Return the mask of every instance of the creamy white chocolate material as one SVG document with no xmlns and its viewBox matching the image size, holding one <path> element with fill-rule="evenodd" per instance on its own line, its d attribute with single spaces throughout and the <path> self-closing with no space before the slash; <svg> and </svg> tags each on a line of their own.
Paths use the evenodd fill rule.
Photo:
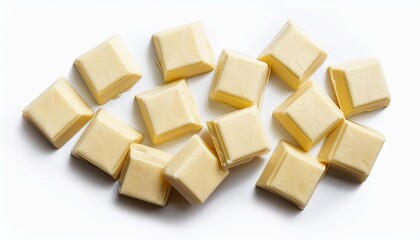
<svg viewBox="0 0 420 240">
<path fill-rule="evenodd" d="M 99 109 L 90 124 L 79 139 L 72 152 L 73 155 L 79 158 L 87 161 L 91 163 L 116 179 L 118 178 L 124 165 L 129 148 L 132 143 L 141 143 L 143 140 L 143 135 L 137 130 L 128 125 L 118 118 L 109 113 L 103 109 Z"/>
<path fill-rule="evenodd" d="M 295 90 L 301 87 L 322 64 L 327 59 L 327 54 L 303 34 L 293 22 L 288 21 L 284 27 L 283 27 L 272 42 L 264 50 L 259 57 L 259 59 L 269 64 L 273 72 L 290 87 Z"/>
<path fill-rule="evenodd" d="M 135 96 L 153 144 L 160 144 L 176 138 L 202 129 L 201 122 L 195 102 L 191 93 L 185 80 L 181 80 L 160 86 Z"/>
<path fill-rule="evenodd" d="M 188 142 L 172 159 L 166 166 L 163 171 L 164 178 L 182 195 L 193 205 L 204 203 L 208 198 L 226 177 L 230 170 L 223 170 L 220 165 L 218 158 L 210 149 L 207 145 L 198 135 L 194 135 Z"/>
<path fill-rule="evenodd" d="M 328 74 L 340 107 L 346 117 L 363 112 L 377 110 L 385 107 L 390 104 L 390 96 L 381 65 L 378 59 L 359 59 L 336 65 L 328 68 Z"/>
<path fill-rule="evenodd" d="M 167 82 L 183 78 L 186 78 L 214 70 L 214 59 L 212 50 L 205 34 L 203 26 L 201 22 L 196 22 L 187 25 L 157 33 L 153 35 L 152 39 L 156 50 L 158 67 L 163 75 L 164 81 Z"/>
<path fill-rule="evenodd" d="M 305 208 L 309 201 L 314 191 L 325 172 L 326 167 L 314 157 L 307 153 L 282 140 L 278 144 L 275 150 L 266 166 L 257 183 L 258 186 L 267 190 L 291 202 L 301 209 Z"/>
<path fill-rule="evenodd" d="M 385 140 L 384 135 L 374 130 L 357 124 L 347 120 L 346 120 L 335 129 L 332 133 L 328 135 L 318 155 L 318 158 L 321 162 L 328 163 L 331 167 L 339 169 L 346 172 L 360 182 L 364 182 L 369 175 L 380 152 Z"/>
<path fill-rule="evenodd" d="M 282 125 L 287 131 L 300 145 L 304 150 L 309 151 L 314 146 L 336 127 L 344 120 L 343 114 L 331 99 L 311 81 L 309 81 L 301 88 L 296 91 L 274 110 L 273 115 Z"/>
<path fill-rule="evenodd" d="M 84 126 L 93 116 L 93 112 L 89 105 L 85 102 L 72 86 L 63 78 L 60 78 L 55 82 L 23 110 L 23 114 L 44 136 L 55 148 L 60 148 Z"/>
<path fill-rule="evenodd" d="M 255 105 L 247 108 L 235 111 L 207 122 L 207 126 L 216 149 L 223 169 L 227 169 L 247 162 L 258 156 L 264 155 L 270 151 L 270 146 L 260 118 L 258 109 Z"/>
<path fill-rule="evenodd" d="M 142 76 L 138 65 L 133 57 L 122 41 L 120 37 L 116 35 L 85 54 L 76 59 L 74 63 L 82 76 L 91 92 L 98 104 L 102 105 L 112 99 L 119 97 L 124 92 L 129 90 Z"/>
<path fill-rule="evenodd" d="M 131 144 L 127 160 L 121 173 L 119 181 L 120 183 L 119 193 L 128 196 L 135 198 L 157 205 L 162 206 L 166 205 L 171 187 L 167 181 L 162 177 L 163 169 L 171 159 L 171 155 L 157 149 L 138 144 Z"/>
<path fill-rule="evenodd" d="M 227 104 L 237 108 L 244 108 L 254 105 L 261 106 L 265 88 L 267 84 L 270 73 L 270 69 L 268 65 L 263 62 L 237 52 L 230 50 L 223 50 L 220 56 L 213 79 L 212 86 L 210 92 L 210 100 Z"/>
</svg>

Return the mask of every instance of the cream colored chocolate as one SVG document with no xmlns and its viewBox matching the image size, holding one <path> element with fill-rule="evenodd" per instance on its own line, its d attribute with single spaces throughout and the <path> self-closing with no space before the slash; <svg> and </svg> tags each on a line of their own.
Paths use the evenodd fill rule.
<svg viewBox="0 0 420 240">
<path fill-rule="evenodd" d="M 328 68 L 329 77 L 340 107 L 344 113 L 346 117 L 363 112 L 377 110 L 385 107 L 390 104 L 390 96 L 381 65 L 378 59 L 359 59 L 336 65 Z"/>
<path fill-rule="evenodd" d="M 119 181 L 120 183 L 119 193 L 128 196 L 135 198 L 157 205 L 162 206 L 166 205 L 171 187 L 167 181 L 162 176 L 163 169 L 171 159 L 171 155 L 157 149 L 138 144 L 131 144 L 128 158 L 121 173 Z"/>
<path fill-rule="evenodd" d="M 219 161 L 215 154 L 210 149 L 207 145 L 198 135 L 194 135 L 188 142 L 172 159 L 166 166 L 163 171 L 164 178 L 182 195 L 193 205 L 204 203 L 226 177 L 230 170 L 223 170 L 220 165 Z"/>
<path fill-rule="evenodd" d="M 301 209 L 305 208 L 309 201 L 314 191 L 325 172 L 326 167 L 314 157 L 307 153 L 282 140 L 278 144 L 268 163 L 265 168 L 256 185 L 265 189 L 291 202 Z"/>
<path fill-rule="evenodd" d="M 102 105 L 112 99 L 118 98 L 122 93 L 129 90 L 142 76 L 138 65 L 133 57 L 122 41 L 120 37 L 116 35 L 85 54 L 76 59 L 74 63 L 82 76 L 91 92 L 98 104 Z"/>
<path fill-rule="evenodd" d="M 331 99 L 311 81 L 309 81 L 301 88 L 295 92 L 289 97 L 279 106 L 274 110 L 273 115 L 287 131 L 300 145 L 304 150 L 308 151 L 313 147 L 321 140 L 344 120 L 343 114 Z"/>
<path fill-rule="evenodd" d="M 273 72 L 290 87 L 295 90 L 301 87 L 322 64 L 327 59 L 327 54 L 301 32 L 293 22 L 288 21 L 275 38 L 264 50 L 259 57 L 260 60 L 268 63 L 271 67 L 272 72 Z"/>
<path fill-rule="evenodd" d="M 374 130 L 357 124 L 347 120 L 346 120 L 335 129 L 332 133 L 328 135 L 319 153 L 318 158 L 321 162 L 328 163 L 331 167 L 336 168 L 348 173 L 360 182 L 364 182 L 369 175 L 384 143 L 385 139 L 384 135 Z"/>
<path fill-rule="evenodd" d="M 82 135 L 76 144 L 72 152 L 73 155 L 79 158 L 87 161 L 91 163 L 116 179 L 120 176 L 121 170 L 124 165 L 129 148 L 132 143 L 141 143 L 143 140 L 143 135 L 138 131 L 103 109 L 99 109 L 96 113 L 94 118 Z"/>
<path fill-rule="evenodd" d="M 60 78 L 55 82 L 23 110 L 23 114 L 44 136 L 55 148 L 60 148 L 84 126 L 93 116 L 93 112 L 89 105 L 85 102 L 72 86 L 63 78 Z"/>
<path fill-rule="evenodd" d="M 191 77 L 200 74 L 214 70 L 214 59 L 212 50 L 205 34 L 203 26 L 201 22 L 195 22 L 190 24 L 179 27 L 154 34 L 152 38 L 156 50 L 158 67 L 163 75 L 164 81 L 167 82 L 183 78 Z"/>
<path fill-rule="evenodd" d="M 255 105 L 251 107 L 235 111 L 207 122 L 207 125 L 221 163 L 223 169 L 227 169 L 248 162 L 258 156 L 264 155 L 270 151 L 270 146 L 260 118 L 258 109 Z"/>
<path fill-rule="evenodd" d="M 176 138 L 202 129 L 201 121 L 197 109 L 196 104 L 185 80 L 178 81 L 166 84 L 140 94 L 136 95 L 136 99 L 138 104 L 153 144 L 160 144 Z"/>
<path fill-rule="evenodd" d="M 267 84 L 270 73 L 270 69 L 268 65 L 263 62 L 237 52 L 230 50 L 223 50 L 219 59 L 213 79 L 210 95 L 210 99 L 214 101 L 230 105 L 237 108 L 243 108 L 256 105 L 260 108 L 262 103 L 265 88 Z"/>
</svg>

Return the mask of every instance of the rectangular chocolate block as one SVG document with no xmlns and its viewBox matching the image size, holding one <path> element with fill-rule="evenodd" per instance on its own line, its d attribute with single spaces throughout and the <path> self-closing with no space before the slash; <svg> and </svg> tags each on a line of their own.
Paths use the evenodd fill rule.
<svg viewBox="0 0 420 240">
<path fill-rule="evenodd" d="M 76 59 L 74 63 L 82 76 L 93 96 L 98 104 L 102 105 L 112 99 L 118 98 L 122 93 L 128 91 L 142 76 L 140 69 L 134 58 L 117 34 L 103 43 Z"/>
<path fill-rule="evenodd" d="M 103 109 L 99 109 L 96 113 L 94 118 L 90 124 L 79 139 L 72 151 L 73 155 L 81 159 L 88 161 L 108 174 L 117 181 L 125 162 L 127 154 L 132 143 L 141 143 L 143 140 L 143 135 L 137 130 L 128 125 L 118 118 Z"/>
<path fill-rule="evenodd" d="M 281 140 L 278 144 L 275 150 L 266 166 L 257 183 L 258 186 L 286 199 L 294 204 L 301 209 L 305 208 L 309 201 L 314 191 L 325 172 L 326 166 L 320 162 L 314 157 L 285 141 Z"/>
<path fill-rule="evenodd" d="M 93 111 L 90 106 L 86 103 L 71 85 L 63 78 L 60 78 L 55 82 L 29 105 L 23 110 L 23 114 L 43 135 L 55 148 L 60 148 L 84 126 L 93 116 Z"/>
<path fill-rule="evenodd" d="M 166 206 L 169 194 L 171 188 L 169 184 L 163 177 L 163 169 L 171 159 L 172 155 L 166 153 L 166 152 L 139 144 L 132 143 L 130 147 L 128 158 L 121 173 L 119 181 L 120 183 L 119 193 L 128 196 L 138 199 L 160 206 Z"/>
<path fill-rule="evenodd" d="M 262 156 L 270 151 L 270 146 L 259 115 L 259 109 L 255 106 L 235 111 L 219 117 L 206 123 L 218 154 L 223 169 L 228 169 L 248 162 L 258 156 Z"/>
<path fill-rule="evenodd" d="M 214 70 L 214 61 L 213 52 L 205 33 L 203 25 L 201 22 L 195 22 L 190 24 L 184 25 L 179 27 L 154 34 L 152 38 L 156 51 L 158 66 L 163 76 L 165 82 L 191 77 L 200 74 Z"/>
<path fill-rule="evenodd" d="M 165 179 L 193 205 L 204 203 L 226 177 L 229 173 L 229 170 L 223 170 L 217 157 L 210 149 L 207 145 L 198 135 L 194 135 L 188 142 L 172 159 L 165 167 L 163 173 Z"/>
</svg>

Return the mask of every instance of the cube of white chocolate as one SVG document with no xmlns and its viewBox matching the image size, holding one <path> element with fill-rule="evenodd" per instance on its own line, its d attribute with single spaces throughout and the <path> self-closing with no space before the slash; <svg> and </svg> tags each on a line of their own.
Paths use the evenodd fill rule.
<svg viewBox="0 0 420 240">
<path fill-rule="evenodd" d="M 195 102 L 191 93 L 185 80 L 181 80 L 160 86 L 135 96 L 150 136 L 151 140 L 153 144 L 159 144 L 202 129 L 201 122 Z"/>
<path fill-rule="evenodd" d="M 359 59 L 336 65 L 328 68 L 329 77 L 340 107 L 344 113 L 346 117 L 363 112 L 377 110 L 385 107 L 390 104 L 390 96 L 381 65 L 377 59 Z"/>
<path fill-rule="evenodd" d="M 120 183 L 119 193 L 128 196 L 135 198 L 157 205 L 162 206 L 166 205 L 171 187 L 168 182 L 164 179 L 162 173 L 164 168 L 171 159 L 171 155 L 165 152 L 139 144 L 131 144 L 128 158 L 121 173 L 119 181 Z"/>
<path fill-rule="evenodd" d="M 384 135 L 374 130 L 357 124 L 347 120 L 346 120 L 335 129 L 332 133 L 328 135 L 319 153 L 318 158 L 321 162 L 328 163 L 331 167 L 339 169 L 346 172 L 360 182 L 364 182 L 369 175 L 380 152 L 385 140 Z"/>
<path fill-rule="evenodd" d="M 326 166 L 319 162 L 316 158 L 286 142 L 281 140 L 278 144 L 275 150 L 266 166 L 257 183 L 258 186 L 267 190 L 295 204 L 298 208 L 303 209 L 308 203 L 314 191 L 325 172 Z"/>
<path fill-rule="evenodd" d="M 60 78 L 55 82 L 29 105 L 23 110 L 23 114 L 45 137 L 55 148 L 60 148 L 83 127 L 93 116 L 93 112 L 89 105 L 85 102 L 72 86 L 63 78 Z"/>
<path fill-rule="evenodd" d="M 308 151 L 313 147 L 344 120 L 343 114 L 331 99 L 311 81 L 309 81 L 301 88 L 296 91 L 274 110 L 273 115 L 282 125 L 287 131 L 300 145 L 304 150 Z"/>
<path fill-rule="evenodd" d="M 290 87 L 295 90 L 301 87 L 322 64 L 327 59 L 327 54 L 301 32 L 293 22 L 288 21 L 275 38 L 264 50 L 259 57 L 260 60 L 269 64 L 273 72 Z"/>
<path fill-rule="evenodd" d="M 188 142 L 172 159 L 166 166 L 163 171 L 164 178 L 182 195 L 193 205 L 204 203 L 226 177 L 230 170 L 223 170 L 220 165 L 219 161 L 215 154 L 210 149 L 207 145 L 198 135 L 194 135 Z"/>
<path fill-rule="evenodd" d="M 270 151 L 270 146 L 260 118 L 258 109 L 255 105 L 247 108 L 235 111 L 207 122 L 207 126 L 216 149 L 223 169 L 227 169 L 248 162 L 258 156 L 262 156 Z"/>
<path fill-rule="evenodd" d="M 214 76 L 209 98 L 214 101 L 227 104 L 237 108 L 243 108 L 255 105 L 259 107 L 261 106 L 265 88 L 267 84 L 270 73 L 270 69 L 268 65 L 263 62 L 237 52 L 229 50 L 223 50 L 219 59 Z"/>
<path fill-rule="evenodd" d="M 132 143 L 141 143 L 143 140 L 143 135 L 137 130 L 128 125 L 118 118 L 109 113 L 103 109 L 99 109 L 96 113 L 94 118 L 77 142 L 72 152 L 73 155 L 79 158 L 87 161 L 91 163 L 116 179 L 120 176 L 121 170 L 124 165 L 129 148 Z"/>
<path fill-rule="evenodd" d="M 187 25 L 157 33 L 153 35 L 153 42 L 156 50 L 158 67 L 163 75 L 164 81 L 167 82 L 183 78 L 191 77 L 200 74 L 214 70 L 214 59 L 212 50 L 205 34 L 203 26 L 201 22 L 196 22 Z"/>
<path fill-rule="evenodd" d="M 91 92 L 98 104 L 102 105 L 110 100 L 119 97 L 124 92 L 129 90 L 142 76 L 138 65 L 133 57 L 122 41 L 120 37 L 116 35 L 75 60 L 75 65 L 79 71 Z"/>
</svg>

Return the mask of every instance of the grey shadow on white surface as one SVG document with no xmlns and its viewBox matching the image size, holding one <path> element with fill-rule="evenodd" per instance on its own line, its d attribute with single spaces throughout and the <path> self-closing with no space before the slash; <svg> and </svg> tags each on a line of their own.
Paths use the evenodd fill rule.
<svg viewBox="0 0 420 240">
<path fill-rule="evenodd" d="M 242 184 L 245 184 L 243 180 L 251 178 L 250 177 L 250 176 L 258 174 L 260 169 L 261 169 L 264 164 L 264 159 L 261 157 L 257 157 L 252 160 L 251 161 L 241 165 L 231 168 L 229 174 L 222 184 L 221 184 L 217 190 L 217 191 L 222 192 L 227 192 L 231 189 L 233 189 Z"/>
<path fill-rule="evenodd" d="M 237 110 L 240 110 L 224 104 L 220 103 L 212 101 L 213 100 L 208 99 L 207 104 L 205 109 L 207 113 L 215 118 Z M 204 119 L 204 123 L 205 125 L 205 121 L 212 120 L 214 119 Z M 206 96 L 207 98 L 209 97 L 207 96 Z"/>
<path fill-rule="evenodd" d="M 148 73 L 152 75 L 148 76 L 146 76 L 147 79 L 151 78 L 156 84 L 156 86 L 160 86 L 160 85 L 164 84 L 163 76 L 162 75 L 158 66 L 156 62 L 157 60 L 156 52 L 152 38 L 151 37 L 147 48 L 146 56 L 147 54 L 147 59 L 149 59 L 152 64 L 151 69 L 149 66 Z M 142 80 L 143 79 L 139 80 L 142 81 Z M 145 77 L 144 75 L 143 78 Z"/>
<path fill-rule="evenodd" d="M 320 206 L 324 206 L 322 210 L 323 215 L 330 212 L 336 211 L 337 207 L 339 208 L 354 197 L 356 192 L 361 188 L 363 184 L 353 179 L 348 175 L 336 169 L 328 168 L 327 172 L 323 178 L 320 182 L 317 188 L 321 188 L 325 191 L 330 193 L 328 194 L 317 194 L 317 189 L 314 193 L 318 195 L 317 196 L 318 201 L 325 203 Z"/>
<path fill-rule="evenodd" d="M 87 86 L 84 80 L 77 69 L 74 64 L 73 64 L 66 78 L 84 100 L 91 106 L 98 106 L 98 105 L 90 91 Z"/>
<path fill-rule="evenodd" d="M 299 145 L 280 123 L 273 117 L 271 117 L 270 124 L 270 128 L 275 132 L 276 132 L 279 137 L 279 141 L 281 140 L 285 140 L 290 143 L 296 146 L 300 146 Z M 278 142 L 276 142 L 274 146 L 275 147 L 276 147 Z"/>
<path fill-rule="evenodd" d="M 24 136 L 26 141 L 30 141 L 31 143 L 30 145 L 37 149 L 42 149 L 42 151 L 51 153 L 57 150 L 54 146 L 52 146 L 50 142 L 43 136 L 41 132 L 40 132 L 22 115 L 20 119 L 21 124 L 20 125 L 20 130 Z"/>
<path fill-rule="evenodd" d="M 161 207 L 129 197 L 124 196 L 116 193 L 115 206 L 123 208 L 130 212 L 135 212 L 141 215 L 146 214 L 159 220 L 160 221 L 166 221 L 175 224 L 182 224 L 184 220 L 190 219 L 197 216 L 209 206 L 213 204 L 218 204 L 217 201 L 221 198 L 220 194 L 225 194 L 230 190 L 245 182 L 242 180 L 249 177 L 249 175 L 258 170 L 258 167 L 263 164 L 263 158 L 257 158 L 246 164 L 236 167 L 230 173 L 227 177 L 215 191 L 211 195 L 204 204 L 195 206 L 191 205 L 176 189 L 172 188 L 168 201 L 168 205 L 165 207 Z"/>
<path fill-rule="evenodd" d="M 272 72 L 271 73 L 269 79 L 268 85 L 267 85 L 266 89 L 270 89 L 276 92 L 277 95 L 281 96 L 285 96 L 284 99 L 275 99 L 276 102 L 275 103 L 276 106 L 280 105 L 283 101 L 285 99 L 291 95 L 294 91 L 294 90 L 287 85 L 286 86 L 285 82 L 278 77 Z M 263 101 L 269 100 L 265 98 L 264 98 Z M 274 109 L 270 110 L 273 111 Z"/>
<path fill-rule="evenodd" d="M 383 108 L 381 109 L 375 110 L 373 111 L 360 113 L 350 117 L 348 119 L 357 123 L 362 123 L 372 121 L 374 118 L 375 120 L 376 121 L 381 121 L 382 117 L 379 116 L 385 113 L 383 112 L 386 111 L 387 108 Z"/>
<path fill-rule="evenodd" d="M 168 222 L 175 224 L 182 224 L 183 220 L 194 217 L 202 211 L 202 206 L 194 206 L 189 203 L 181 194 L 176 191 L 176 189 L 172 188 L 169 197 L 167 206 L 162 207 L 146 202 L 133 198 L 119 194 L 117 188 L 115 195 L 114 205 L 127 211 L 131 213 L 135 213 L 141 215 L 149 215 L 147 216 L 153 218 L 156 220 Z"/>
<path fill-rule="evenodd" d="M 276 211 L 282 212 L 281 213 L 281 214 L 285 214 L 290 217 L 295 217 L 299 215 L 303 211 L 298 208 L 298 207 L 294 205 L 290 202 L 264 189 L 258 188 L 260 187 L 255 186 L 254 189 L 253 193 L 253 197 L 257 200 L 258 204 L 263 204 L 269 206 Z"/>
<path fill-rule="evenodd" d="M 323 85 L 324 89 L 326 89 L 326 92 L 327 94 L 333 101 L 338 107 L 338 102 L 334 92 L 334 90 L 330 81 L 327 71 L 324 71 L 322 75 L 323 76 L 322 79 L 318 80 L 319 79 L 315 80 L 314 78 L 314 82 L 316 82 L 316 84 Z M 318 69 L 318 71 L 321 71 L 323 69 Z"/>
<path fill-rule="evenodd" d="M 144 138 L 142 144 L 150 146 L 152 146 L 148 131 L 147 130 L 144 120 L 142 116 L 138 105 L 135 97 L 133 97 L 133 102 L 131 105 L 132 110 L 131 113 L 131 118 L 134 119 L 134 123 L 135 123 L 133 127 L 134 127 L 140 131 L 143 134 Z"/>
<path fill-rule="evenodd" d="M 76 172 L 79 177 L 85 179 L 87 183 L 95 185 L 99 187 L 109 187 L 115 184 L 115 180 L 110 176 L 95 166 L 85 160 L 80 159 L 73 156 L 74 155 L 69 155 L 68 163 L 71 171 Z"/>
<path fill-rule="evenodd" d="M 338 169 L 329 167 L 326 172 L 325 175 L 321 181 L 324 182 L 321 184 L 325 184 L 342 190 L 353 190 L 357 189 L 363 184 L 359 182 L 353 178 L 348 174 Z"/>
</svg>

